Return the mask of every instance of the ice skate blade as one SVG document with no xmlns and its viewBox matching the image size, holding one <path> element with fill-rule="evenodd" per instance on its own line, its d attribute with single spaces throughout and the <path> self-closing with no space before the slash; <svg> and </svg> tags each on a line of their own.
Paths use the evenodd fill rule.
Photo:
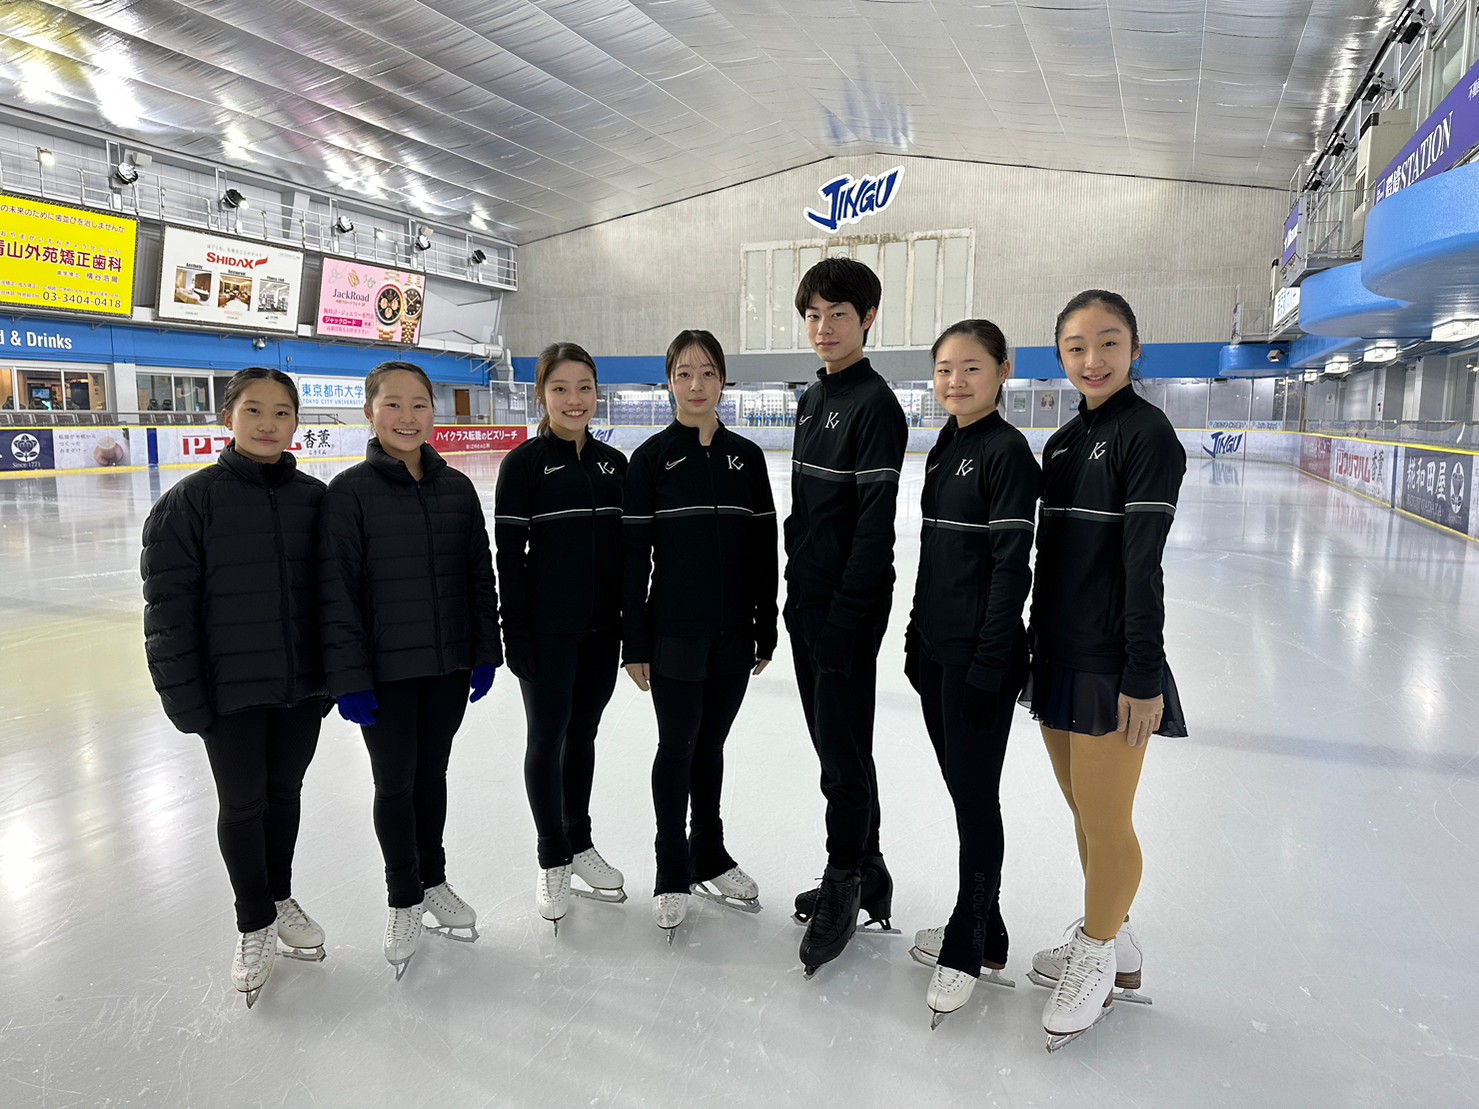
<svg viewBox="0 0 1479 1109">
<path fill-rule="evenodd" d="M 1015 980 L 1006 977 L 997 969 L 983 967 L 980 981 L 1007 988 L 1015 989 L 1017 984 Z"/>
<path fill-rule="evenodd" d="M 480 937 L 475 925 L 457 926 L 439 925 L 425 925 L 423 931 L 426 933 L 435 934 L 456 942 L 473 943 Z"/>
<path fill-rule="evenodd" d="M 1144 1005 L 1153 1005 L 1153 1000 L 1149 996 L 1139 993 L 1137 989 L 1122 988 L 1116 987 L 1110 994 L 1112 1001 Z M 1050 989 L 1057 987 L 1057 981 L 1047 977 L 1034 970 L 1029 970 L 1027 974 L 1028 980 L 1035 984 Z"/>
<path fill-rule="evenodd" d="M 279 947 L 278 953 L 280 957 L 309 962 L 323 962 L 327 956 L 322 946 L 313 948 Z"/>
<path fill-rule="evenodd" d="M 251 1010 L 255 1002 L 263 987 L 259 986 L 250 990 L 242 991 L 245 997 L 247 1010 Z"/>
<path fill-rule="evenodd" d="M 869 919 L 856 927 L 855 934 L 894 935 L 901 934 L 899 929 L 892 927 L 890 919 Z"/>
<path fill-rule="evenodd" d="M 942 1023 L 947 1014 L 940 1011 L 933 1011 L 930 1024 L 930 1030 L 933 1031 Z"/>
<path fill-rule="evenodd" d="M 620 904 L 626 902 L 628 898 L 623 887 L 612 890 L 578 888 L 572 884 L 570 891 L 571 895 L 595 901 L 610 904 Z"/>
<path fill-rule="evenodd" d="M 1044 1027 L 1044 1031 L 1049 1035 L 1045 1046 L 1048 1053 L 1055 1053 L 1087 1032 L 1108 1017 L 1113 1007 L 1113 999 L 1111 995 L 1106 1001 L 1099 1013 L 1089 1027 L 1079 1031 L 1067 1033 L 1056 1033 Z"/>
<path fill-rule="evenodd" d="M 399 982 L 404 975 L 414 955 L 399 963 L 393 963 L 391 964 L 395 972 L 395 981 Z"/>
<path fill-rule="evenodd" d="M 933 967 L 937 965 L 937 957 L 927 952 L 916 945 L 911 947 L 909 953 L 911 958 L 918 963 L 927 966 Z"/>
<path fill-rule="evenodd" d="M 666 933 L 666 942 L 671 947 L 674 942 L 674 936 L 678 926 L 676 925 L 669 927 L 660 925 Z"/>
<path fill-rule="evenodd" d="M 758 898 L 748 899 L 733 897 L 709 889 L 706 883 L 700 883 L 690 889 L 693 895 L 726 907 L 753 914 L 761 911 L 761 905 Z"/>
</svg>

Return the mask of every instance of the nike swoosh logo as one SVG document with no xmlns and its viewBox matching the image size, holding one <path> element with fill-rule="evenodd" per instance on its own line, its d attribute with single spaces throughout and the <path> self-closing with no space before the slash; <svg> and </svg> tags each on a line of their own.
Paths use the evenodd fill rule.
<svg viewBox="0 0 1479 1109">
<path fill-rule="evenodd" d="M 1055 458 L 1062 454 L 1066 452 L 1069 448 L 1064 447 L 1056 450 L 1050 457 Z"/>
<path fill-rule="evenodd" d="M 670 470 L 674 468 L 678 465 L 687 460 L 687 455 L 674 461 L 669 462 L 665 464 L 665 469 Z"/>
<path fill-rule="evenodd" d="M 802 417 L 799 421 L 798 426 L 803 424 L 813 417 L 811 415 L 807 415 Z"/>
<path fill-rule="evenodd" d="M 927 468 L 927 474 L 934 472 L 934 470 L 938 469 L 940 464 L 935 464 L 937 465 Z"/>
<path fill-rule="evenodd" d="M 553 467 L 544 466 L 544 474 L 548 475 L 549 474 L 555 472 L 564 468 L 564 464 Z"/>
</svg>

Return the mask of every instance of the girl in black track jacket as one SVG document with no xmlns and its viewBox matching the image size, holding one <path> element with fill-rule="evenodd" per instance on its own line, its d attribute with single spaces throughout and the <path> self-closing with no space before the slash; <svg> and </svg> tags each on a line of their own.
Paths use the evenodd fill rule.
<svg viewBox="0 0 1479 1109">
<path fill-rule="evenodd" d="M 665 373 L 675 400 L 676 420 L 635 451 L 624 487 L 625 591 L 623 610 L 623 659 L 629 674 L 642 691 L 651 690 L 658 723 L 658 747 L 651 775 L 657 824 L 654 916 L 669 935 L 685 917 L 690 887 L 697 884 L 702 895 L 751 911 L 758 909 L 758 884 L 736 864 L 725 847 L 720 809 L 724 744 L 745 694 L 750 674 L 760 675 L 772 657 L 778 638 L 778 557 L 775 506 L 763 453 L 755 444 L 723 427 L 715 414 L 726 380 L 723 350 L 710 332 L 692 329 L 679 334 L 668 347 Z"/>
<path fill-rule="evenodd" d="M 536 908 L 544 919 L 557 923 L 566 912 L 573 871 L 589 889 L 573 891 L 607 901 L 625 900 L 623 875 L 594 849 L 589 811 L 598 724 L 614 688 L 618 666 L 620 629 L 622 489 L 628 463 L 623 453 L 587 434 L 597 401 L 595 363 L 581 347 L 565 343 L 548 346 L 538 358 L 535 391 L 546 412 L 537 437 L 515 448 L 501 463 L 495 497 L 495 540 L 503 591 L 502 624 L 510 667 L 519 679 L 528 721 L 524 779 L 537 834 Z"/>
<path fill-rule="evenodd" d="M 921 550 L 912 614 L 905 638 L 905 673 L 920 696 L 926 727 L 954 804 L 959 840 L 957 901 L 946 927 L 921 931 L 915 940 L 918 955 L 936 963 L 926 1001 L 937 1014 L 951 1013 L 967 1003 L 984 963 L 998 982 L 1007 957 L 1007 932 L 997 904 L 1004 847 L 998 791 L 1016 698 L 1027 678 L 1027 648 L 1021 616 L 1031 583 L 1030 558 L 1040 470 L 1023 435 L 996 411 L 1010 368 L 1006 338 L 991 321 L 974 319 L 950 326 L 932 346 L 935 392 L 950 418 L 928 456 L 922 502 Z"/>
<path fill-rule="evenodd" d="M 238 942 L 231 976 L 250 1007 L 271 971 L 279 939 L 301 957 L 323 959 L 324 933 L 291 896 L 291 876 L 304 774 L 313 756 L 327 702 L 318 633 L 317 604 L 318 523 L 324 483 L 299 471 L 288 449 L 297 429 L 298 393 L 291 379 L 277 370 L 252 368 L 237 373 L 226 386 L 222 420 L 233 436 L 214 465 L 193 473 L 168 490 L 153 507 L 144 526 L 142 560 L 146 657 L 155 688 L 171 721 L 181 732 L 201 734 L 220 800 L 217 828 L 219 845 L 236 899 Z"/>
<path fill-rule="evenodd" d="M 1024 700 L 1039 721 L 1060 787 L 1073 813 L 1085 876 L 1084 918 L 1067 942 L 1033 957 L 1037 979 L 1059 982 L 1044 1011 L 1044 1027 L 1052 1037 L 1071 1037 L 1087 1029 L 1098 1017 L 1112 988 L 1136 989 L 1141 983 L 1142 954 L 1127 920 L 1141 877 L 1141 852 L 1131 816 L 1149 735 L 1186 736 L 1186 725 L 1163 648 L 1164 600 L 1161 561 L 1186 465 L 1186 454 L 1164 414 L 1133 391 L 1134 361 L 1140 354 L 1138 326 L 1132 307 L 1117 293 L 1091 289 L 1073 298 L 1059 316 L 1054 333 L 1058 357 L 1069 379 L 1082 395 L 1078 414 L 1049 439 L 1043 450 L 1044 477 L 1030 633 L 1033 649 L 1031 680 Z"/>
<path fill-rule="evenodd" d="M 427 442 L 433 429 L 432 387 L 423 370 L 409 362 L 386 362 L 365 380 L 366 412 L 375 432 L 363 461 L 333 478 L 323 508 L 322 618 L 327 682 L 344 718 L 360 726 L 371 760 L 375 786 L 374 825 L 384 861 L 389 907 L 383 953 L 400 978 L 416 950 L 427 911 L 443 934 L 469 941 L 477 937 L 475 911 L 447 884 L 443 837 L 447 806 L 446 774 L 452 743 L 469 703 L 485 696 L 502 661 L 497 624 L 497 599 L 489 542 L 479 497 L 470 479 L 449 465 Z"/>
</svg>

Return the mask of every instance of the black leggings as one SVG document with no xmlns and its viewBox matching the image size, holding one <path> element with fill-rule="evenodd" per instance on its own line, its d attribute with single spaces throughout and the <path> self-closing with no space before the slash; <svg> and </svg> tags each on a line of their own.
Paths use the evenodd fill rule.
<svg viewBox="0 0 1479 1109">
<path fill-rule="evenodd" d="M 919 673 L 922 706 L 926 727 L 954 804 L 959 841 L 957 902 L 947 925 L 938 963 L 979 977 L 983 959 L 1004 966 L 1009 938 L 999 910 L 999 890 L 1004 851 L 1004 836 L 999 800 L 1000 780 L 1016 699 L 1025 678 L 1025 667 L 1015 668 L 997 695 L 991 721 L 983 732 L 969 729 L 959 714 L 967 666 L 943 665 L 922 652 Z"/>
<path fill-rule="evenodd" d="M 459 670 L 448 674 L 377 684 L 373 691 L 378 703 L 375 726 L 361 729 L 371 761 L 375 790 L 373 819 L 384 862 L 389 906 L 404 909 L 422 903 L 424 890 L 446 881 L 446 857 L 443 840 L 447 808 L 446 774 L 453 740 L 466 712 L 470 684 L 470 670 Z"/>
<path fill-rule="evenodd" d="M 687 892 L 693 883 L 709 880 L 737 865 L 725 848 L 720 806 L 722 789 L 724 743 L 743 700 L 750 674 L 748 670 L 716 675 L 697 681 L 682 681 L 652 673 L 651 692 L 658 725 L 658 747 L 652 769 L 652 789 L 657 826 L 656 847 L 657 875 L 654 893 Z M 684 834 L 690 802 L 692 809 L 691 834 Z"/>
<path fill-rule="evenodd" d="M 235 897 L 237 927 L 243 933 L 264 928 L 276 919 L 275 901 L 291 897 L 292 862 L 299 828 L 302 780 L 315 752 L 322 718 L 323 701 L 315 699 L 287 708 L 261 708 L 218 716 L 202 736 L 219 798 L 218 841 Z"/>
<path fill-rule="evenodd" d="M 824 626 L 828 608 L 826 604 L 786 604 L 785 619 L 790 638 L 799 693 L 807 726 L 821 766 L 821 789 L 826 801 L 827 852 L 829 865 L 855 871 L 865 856 L 880 856 L 880 811 L 873 749 L 877 655 L 887 623 L 889 605 L 885 599 L 858 624 L 853 640 L 853 655 L 850 676 L 817 671 L 812 664 L 812 650 Z"/>
<path fill-rule="evenodd" d="M 585 635 L 535 635 L 534 644 L 536 673 L 533 681 L 520 681 L 526 711 L 527 741 L 524 768 L 526 790 L 536 829 L 538 865 L 544 869 L 570 864 L 574 854 L 592 847 L 589 807 L 595 763 L 595 740 L 600 718 L 614 690 L 618 669 L 619 635 L 615 630 L 591 632 Z"/>
</svg>

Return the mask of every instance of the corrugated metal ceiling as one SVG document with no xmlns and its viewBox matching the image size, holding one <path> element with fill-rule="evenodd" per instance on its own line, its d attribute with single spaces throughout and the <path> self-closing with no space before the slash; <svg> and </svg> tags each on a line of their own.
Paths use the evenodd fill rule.
<svg viewBox="0 0 1479 1109">
<path fill-rule="evenodd" d="M 2 0 L 0 20 L 0 96 L 40 114 L 317 188 L 361 196 L 524 242 L 833 156 L 872 151 L 1226 183 L 1283 186 L 1350 97 L 1402 0 L 479 0 L 357 0 L 259 0 L 229 5 L 198 0 Z"/>
</svg>

